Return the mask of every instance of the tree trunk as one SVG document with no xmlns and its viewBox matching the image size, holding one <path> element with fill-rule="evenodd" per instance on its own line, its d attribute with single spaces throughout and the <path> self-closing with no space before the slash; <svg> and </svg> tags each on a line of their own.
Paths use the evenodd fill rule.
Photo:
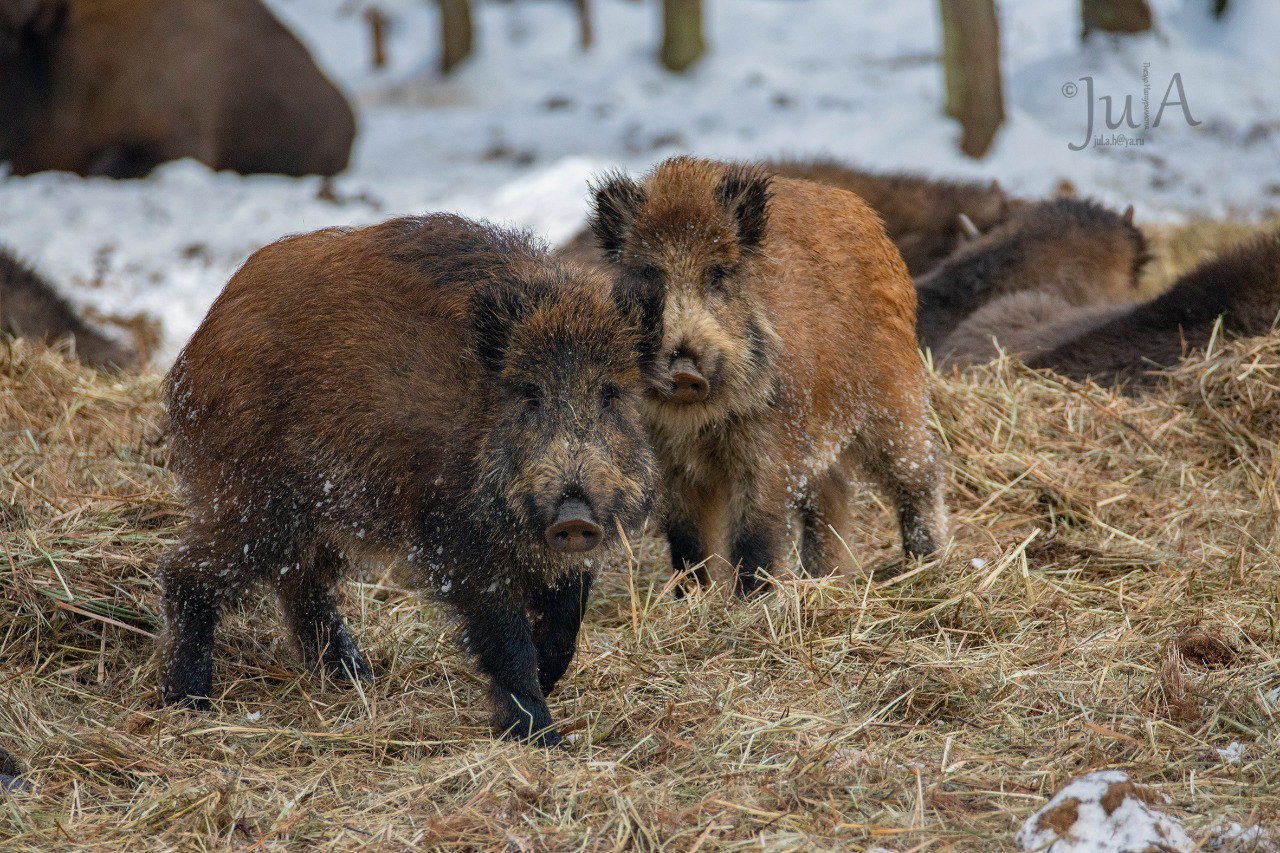
<svg viewBox="0 0 1280 853">
<path fill-rule="evenodd" d="M 385 46 L 385 36 L 388 18 L 377 6 L 369 6 L 364 13 L 365 19 L 369 26 L 371 47 L 371 63 L 374 70 L 383 68 L 387 62 L 387 58 Z"/>
<path fill-rule="evenodd" d="M 441 70 L 443 74 L 448 74 L 472 52 L 473 30 L 470 0 L 438 0 L 441 13 L 441 33 L 442 39 Z"/>
<path fill-rule="evenodd" d="M 706 50 L 702 29 L 702 0 L 663 0 L 663 42 L 661 50 L 661 60 L 665 67 L 674 72 L 683 72 L 695 63 Z"/>
<path fill-rule="evenodd" d="M 1082 39 L 1086 39 L 1093 30 L 1099 30 L 1110 33 L 1129 34 L 1147 31 L 1152 27 L 1153 15 L 1148 0 L 1081 0 L 1082 24 Z"/>
<path fill-rule="evenodd" d="M 987 152 L 1004 117 L 1000 63 L 999 29 L 994 0 L 939 0 L 943 27 L 943 58 L 946 93 L 946 113 L 959 121 L 962 127 L 961 149 L 968 156 L 979 159 Z"/>
<path fill-rule="evenodd" d="M 580 36 L 580 46 L 583 51 L 589 50 L 593 42 L 593 31 L 591 13 L 590 0 L 576 0 L 577 11 L 579 20 Z"/>
</svg>

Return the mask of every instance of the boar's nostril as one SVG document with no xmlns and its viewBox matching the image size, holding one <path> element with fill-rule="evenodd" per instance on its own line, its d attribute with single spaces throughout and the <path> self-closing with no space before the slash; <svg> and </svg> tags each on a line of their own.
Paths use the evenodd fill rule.
<svg viewBox="0 0 1280 853">
<path fill-rule="evenodd" d="M 700 402 L 706 399 L 709 393 L 709 384 L 705 377 L 700 373 L 692 360 L 686 357 L 681 357 L 674 360 L 671 367 L 671 389 L 672 399 L 681 403 L 689 403 Z"/>
<path fill-rule="evenodd" d="M 549 546 L 555 550 L 568 553 L 580 553 L 592 550 L 600 544 L 603 530 L 596 522 L 590 507 L 580 500 L 570 499 L 562 504 L 553 523 L 546 528 L 545 537 Z"/>
</svg>

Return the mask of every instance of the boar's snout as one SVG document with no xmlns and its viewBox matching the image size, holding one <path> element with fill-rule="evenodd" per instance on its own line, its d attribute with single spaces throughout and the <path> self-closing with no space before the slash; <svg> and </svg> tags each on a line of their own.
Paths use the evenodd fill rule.
<svg viewBox="0 0 1280 853">
<path fill-rule="evenodd" d="M 704 401 L 709 394 L 710 389 L 708 381 L 698 369 L 694 361 L 687 357 L 681 356 L 673 360 L 671 367 L 671 398 L 677 403 L 694 403 Z"/>
<path fill-rule="evenodd" d="M 603 530 L 596 521 L 590 507 L 583 501 L 576 499 L 570 499 L 562 502 L 555 519 L 546 529 L 545 536 L 548 545 L 554 550 L 567 553 L 581 553 L 591 551 L 599 545 L 602 539 Z"/>
</svg>

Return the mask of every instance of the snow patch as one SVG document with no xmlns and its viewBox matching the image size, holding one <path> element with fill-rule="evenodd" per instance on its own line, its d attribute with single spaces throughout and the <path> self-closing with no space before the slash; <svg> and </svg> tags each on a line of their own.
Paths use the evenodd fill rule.
<svg viewBox="0 0 1280 853">
<path fill-rule="evenodd" d="M 1146 853 L 1149 849 L 1179 853 L 1193 851 L 1196 847 L 1177 819 L 1151 808 L 1151 804 L 1161 799 L 1157 794 L 1134 784 L 1124 772 L 1112 770 L 1091 773 L 1072 781 L 1029 818 L 1014 837 L 1019 850 L 1053 853 Z"/>
</svg>

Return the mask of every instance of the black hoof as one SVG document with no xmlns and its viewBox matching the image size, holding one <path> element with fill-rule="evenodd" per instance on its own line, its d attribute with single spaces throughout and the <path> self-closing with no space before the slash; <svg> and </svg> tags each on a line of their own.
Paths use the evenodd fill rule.
<svg viewBox="0 0 1280 853">
<path fill-rule="evenodd" d="M 166 706 L 206 713 L 212 709 L 212 703 L 210 697 L 175 692 L 161 691 L 161 702 Z"/>
</svg>

